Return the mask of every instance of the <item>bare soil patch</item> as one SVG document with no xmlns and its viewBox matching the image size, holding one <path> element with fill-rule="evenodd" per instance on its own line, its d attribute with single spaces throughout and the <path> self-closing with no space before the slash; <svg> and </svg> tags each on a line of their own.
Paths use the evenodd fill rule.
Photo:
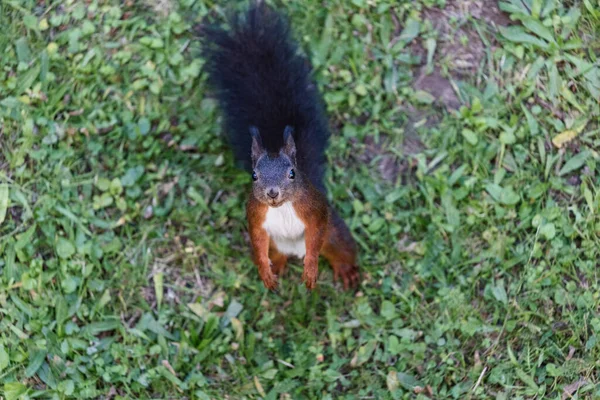
<svg viewBox="0 0 600 400">
<path fill-rule="evenodd" d="M 454 110 L 460 107 L 460 101 L 448 76 L 456 80 L 470 79 L 476 75 L 486 55 L 486 46 L 474 24 L 481 24 L 494 31 L 499 26 L 507 26 L 511 21 L 498 7 L 496 1 L 488 0 L 450 0 L 444 9 L 432 8 L 424 10 L 423 19 L 431 23 L 438 34 L 434 63 L 437 67 L 432 71 L 427 71 L 424 65 L 426 59 L 421 56 L 423 63 L 417 71 L 414 83 L 415 89 L 426 91 L 435 97 L 437 102 L 449 110 Z M 414 49 L 416 54 L 426 54 L 423 43 L 417 42 L 415 46 L 420 46 L 420 49 Z M 496 44 L 492 36 L 488 38 L 493 49 Z M 442 71 L 441 66 L 448 72 Z"/>
</svg>

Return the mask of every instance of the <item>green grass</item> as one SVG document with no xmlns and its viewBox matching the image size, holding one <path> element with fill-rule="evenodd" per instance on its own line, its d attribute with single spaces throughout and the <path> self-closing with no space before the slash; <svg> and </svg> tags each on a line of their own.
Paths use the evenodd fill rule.
<svg viewBox="0 0 600 400">
<path fill-rule="evenodd" d="M 301 265 L 296 263 L 282 282 L 279 294 L 266 293 L 250 260 L 243 203 L 250 177 L 236 169 L 223 138 L 218 111 L 207 90 L 192 26 L 208 15 L 221 19 L 229 4 L 202 0 L 126 1 L 66 1 L 2 0 L 0 4 L 0 395 L 8 400 L 23 398 L 254 398 L 535 399 L 600 398 L 600 288 L 597 269 L 600 256 L 600 41 L 600 6 L 597 1 L 512 0 L 501 3 L 510 26 L 499 28 L 490 23 L 489 13 L 497 2 L 349 0 L 284 2 L 298 37 L 311 58 L 330 113 L 333 133 L 327 182 L 331 198 L 360 243 L 363 281 L 358 293 L 341 292 L 324 263 L 317 291 L 307 293 L 301 282 Z M 412 85 L 425 72 L 439 81 L 432 87 Z M 457 110 L 446 110 L 449 99 L 463 105 Z"/>
</svg>

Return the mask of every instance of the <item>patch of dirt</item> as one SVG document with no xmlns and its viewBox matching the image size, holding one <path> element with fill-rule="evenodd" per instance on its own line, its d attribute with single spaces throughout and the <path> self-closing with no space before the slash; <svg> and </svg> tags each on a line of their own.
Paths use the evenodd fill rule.
<svg viewBox="0 0 600 400">
<path fill-rule="evenodd" d="M 441 72 L 437 68 L 432 74 L 427 74 L 427 67 L 423 66 L 419 71 L 416 76 L 413 86 L 415 90 L 421 90 L 431 94 L 435 97 L 436 102 L 450 110 L 458 110 L 461 104 L 456 92 L 449 79 L 442 76 Z"/>
<path fill-rule="evenodd" d="M 402 156 L 389 150 L 390 138 L 384 137 L 377 144 L 372 137 L 365 138 L 365 151 L 357 157 L 360 161 L 366 163 L 375 163 L 378 171 L 382 179 L 391 183 L 396 183 L 400 178 L 403 185 L 409 181 L 412 170 L 416 167 L 416 162 L 411 156 L 421 153 L 426 148 L 416 131 L 416 125 L 428 127 L 435 125 L 439 122 L 438 117 L 430 113 L 422 112 L 416 110 L 411 107 L 404 110 L 410 118 L 404 126 L 404 135 L 402 144 L 398 150 Z"/>
<path fill-rule="evenodd" d="M 461 76 L 465 76 L 476 72 L 485 54 L 485 47 L 478 33 L 471 25 L 468 21 L 468 16 L 461 16 L 458 12 L 452 11 L 451 3 L 444 9 L 429 9 L 424 12 L 424 18 L 432 23 L 433 27 L 438 33 L 438 40 L 434 60 L 443 63 L 448 66 L 449 70 Z"/>
<path fill-rule="evenodd" d="M 486 46 L 473 25 L 472 20 L 485 24 L 495 30 L 499 26 L 507 26 L 511 22 L 508 16 L 499 9 L 495 0 L 449 0 L 444 9 L 434 8 L 426 9 L 423 13 L 423 19 L 430 22 L 438 33 L 434 61 L 436 65 L 442 65 L 448 69 L 448 73 L 457 79 L 469 79 L 476 75 L 486 53 Z M 416 75 L 413 87 L 417 90 L 423 90 L 434 96 L 439 103 L 449 110 L 457 110 L 460 106 L 460 102 L 449 79 L 443 75 L 439 67 L 428 73 L 425 67 L 427 53 L 423 42 L 418 41 L 410 48 L 413 54 L 420 56 L 422 63 Z M 492 51 L 496 44 L 491 34 L 487 39 L 491 41 Z"/>
<path fill-rule="evenodd" d="M 408 172 L 410 168 L 408 159 L 399 159 L 397 155 L 388 150 L 390 146 L 389 143 L 389 138 L 383 136 L 378 143 L 373 138 L 369 136 L 365 140 L 365 147 L 363 152 L 357 155 L 358 160 L 362 163 L 374 165 L 379 173 L 381 178 L 391 183 L 396 183 L 399 176 Z"/>
<path fill-rule="evenodd" d="M 382 156 L 378 166 L 378 169 L 383 179 L 391 182 L 395 182 L 402 169 L 406 170 L 406 166 L 400 163 L 396 162 L 396 158 L 391 155 L 386 154 Z"/>
<path fill-rule="evenodd" d="M 436 11 L 442 13 L 441 18 L 434 18 L 438 24 L 435 28 L 441 28 L 446 33 L 450 31 L 450 21 L 455 21 L 461 24 L 465 22 L 470 18 L 488 23 L 494 27 L 501 26 L 505 26 L 510 25 L 511 21 L 507 14 L 500 10 L 496 0 L 448 0 L 444 9 L 428 9 L 428 11 Z"/>
</svg>

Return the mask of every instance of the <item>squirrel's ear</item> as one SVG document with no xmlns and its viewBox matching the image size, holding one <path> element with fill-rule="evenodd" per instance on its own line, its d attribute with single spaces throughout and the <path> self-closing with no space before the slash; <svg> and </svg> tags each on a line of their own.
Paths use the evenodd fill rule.
<svg viewBox="0 0 600 400">
<path fill-rule="evenodd" d="M 284 145 L 282 149 L 283 153 L 287 155 L 295 163 L 296 152 L 296 148 L 293 136 L 294 129 L 290 126 L 286 126 L 284 132 Z"/>
<path fill-rule="evenodd" d="M 252 137 L 251 153 L 252 163 L 254 167 L 258 159 L 265 151 L 262 144 L 262 140 L 260 134 L 258 130 L 255 126 L 250 126 L 250 133 Z"/>
</svg>

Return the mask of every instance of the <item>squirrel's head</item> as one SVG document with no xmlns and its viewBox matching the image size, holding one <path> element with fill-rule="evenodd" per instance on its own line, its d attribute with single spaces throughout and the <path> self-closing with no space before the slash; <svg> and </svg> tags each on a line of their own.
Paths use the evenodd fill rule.
<svg viewBox="0 0 600 400">
<path fill-rule="evenodd" d="M 257 200 L 272 207 L 277 207 L 288 201 L 293 199 L 301 183 L 302 178 L 296 168 L 296 149 L 294 140 L 292 135 L 293 129 L 289 126 L 283 131 L 284 140 L 284 144 L 278 153 L 273 154 L 267 152 L 263 146 L 259 131 L 256 127 L 251 127 L 250 132 L 252 136 L 252 141 L 251 152 L 253 172 L 252 171 L 253 189 L 253 193 Z"/>
</svg>

